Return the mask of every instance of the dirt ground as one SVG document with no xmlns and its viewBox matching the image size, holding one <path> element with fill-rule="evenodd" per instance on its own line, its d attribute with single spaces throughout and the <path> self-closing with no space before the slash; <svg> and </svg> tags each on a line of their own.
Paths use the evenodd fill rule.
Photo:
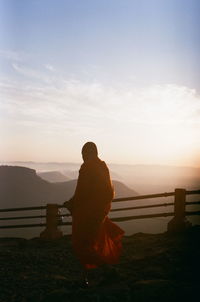
<svg viewBox="0 0 200 302">
<path fill-rule="evenodd" d="M 128 237 L 124 237 L 123 242 L 123 254 L 118 265 L 108 267 L 104 267 L 91 271 L 89 276 L 92 284 L 87 288 L 83 288 L 81 270 L 72 250 L 70 236 L 65 236 L 59 240 L 51 241 L 43 241 L 38 238 L 28 240 L 20 238 L 0 238 L 0 302 L 52 302 L 77 301 L 108 302 L 121 301 L 125 302 L 132 301 L 199 301 L 200 261 L 200 226 L 194 226 L 183 233 L 175 234 L 147 234 L 139 233 Z"/>
</svg>

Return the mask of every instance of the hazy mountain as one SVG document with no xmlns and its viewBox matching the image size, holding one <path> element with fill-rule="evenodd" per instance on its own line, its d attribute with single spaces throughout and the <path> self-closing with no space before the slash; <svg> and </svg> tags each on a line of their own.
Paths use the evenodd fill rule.
<svg viewBox="0 0 200 302">
<path fill-rule="evenodd" d="M 73 180 L 69 181 L 69 178 L 57 171 L 47 171 L 49 172 L 45 172 L 37 173 L 41 178 L 49 182 L 61 182 L 68 181 L 68 185 L 74 190 L 76 185 L 76 180 Z M 117 197 L 128 196 L 134 196 L 138 194 L 133 190 L 128 187 L 119 181 L 115 180 L 113 180 L 113 184 L 115 188 L 115 193 Z M 112 174 L 116 175 L 115 173 Z"/>
<path fill-rule="evenodd" d="M 58 171 L 49 171 L 47 172 L 43 172 L 37 173 L 41 178 L 49 182 L 61 182 L 68 181 L 71 179 L 60 172 Z"/>
<path fill-rule="evenodd" d="M 138 195 L 139 194 L 135 191 L 131 189 L 125 185 L 121 182 L 116 180 L 113 180 L 113 184 L 115 192 L 115 198 L 126 197 L 130 196 L 129 197 Z"/>
<path fill-rule="evenodd" d="M 72 197 L 76 186 L 76 179 L 65 182 L 49 183 L 37 175 L 35 170 L 30 168 L 11 166 L 0 166 L 0 208 L 7 208 L 45 205 L 48 203 L 53 203 L 60 204 Z M 136 191 L 140 194 L 144 192 L 137 189 L 140 185 L 141 189 L 146 189 L 147 193 L 151 193 L 153 187 L 155 192 L 164 192 L 170 185 L 173 190 L 176 187 L 177 183 L 173 183 L 173 178 L 175 174 L 167 177 L 167 173 L 158 177 L 159 173 L 153 174 L 156 170 L 156 168 L 151 172 L 150 167 L 147 167 L 146 178 L 141 176 L 146 174 L 144 169 L 142 174 L 140 167 L 135 167 L 135 174 L 130 173 L 134 171 L 133 167 L 126 167 L 125 165 L 119 168 L 124 171 L 128 171 L 127 175 L 132 175 L 133 184 L 137 184 Z M 122 228 L 126 230 L 127 234 L 131 234 L 139 231 L 157 233 L 166 231 L 167 222 L 172 218 L 164 218 L 162 219 L 156 219 L 138 220 L 128 221 L 121 224 Z M 2 230 L 0 236 L 6 236 L 10 237 L 15 236 L 29 238 L 36 236 L 41 232 L 42 228 L 29 228 L 27 229 L 10 229 Z M 125 181 L 114 180 L 115 193 L 115 197 L 125 197 L 138 195 L 135 191 L 124 185 Z M 162 199 L 142 200 L 134 202 L 134 205 L 150 204 L 173 201 L 173 198 L 169 198 L 163 197 Z M 114 217 L 128 214 L 136 215 L 152 213 L 152 210 L 148 211 L 148 210 L 135 210 L 127 213 L 115 212 L 111 212 L 110 217 Z M 200 184 L 198 174 L 196 176 L 192 173 L 190 180 L 193 187 L 196 179 L 196 187 L 198 190 Z M 187 195 L 187 201 L 199 200 L 199 195 Z M 1 213 L 1 217 L 14 216 L 20 216 L 19 212 L 15 213 Z M 195 224 L 200 224 L 199 216 L 192 217 L 189 217 L 191 222 Z M 16 221 L 1 221 L 2 225 L 16 224 Z M 163 208 L 153 209 L 153 213 L 163 212 Z M 195 206 L 189 206 L 188 210 L 197 210 Z M 28 215 L 36 215 L 36 211 L 30 211 Z M 183 174 L 180 178 L 186 175 L 184 173 L 190 171 L 182 169 Z M 26 223 L 36 223 L 36 220 L 30 220 Z M 133 203 L 124 202 L 125 207 Z M 120 207 L 122 206 L 117 204 L 113 204 L 114 207 Z M 38 222 L 45 222 L 45 219 L 39 219 Z M 64 228 L 65 232 L 71 230 L 68 228 Z M 39 215 L 46 212 L 39 211 Z M 126 175 L 124 172 L 123 178 L 124 180 Z M 21 220 L 17 223 L 24 223 Z M 118 169 L 118 175 L 120 173 L 120 169 Z M 22 213 L 26 216 L 27 212 Z M 115 167 L 111 166 L 114 171 Z M 195 170 L 190 170 L 194 172 Z"/>
<path fill-rule="evenodd" d="M 75 170 L 69 169 L 71 168 L 59 170 L 61 171 L 63 172 L 61 173 L 70 179 L 77 179 L 79 174 L 80 165 L 78 166 L 77 166 Z M 114 179 L 121 180 L 120 174 L 119 176 L 118 173 L 114 172 L 111 169 L 110 171 L 110 175 L 112 179 Z"/>
<path fill-rule="evenodd" d="M 35 170 L 23 167 L 7 166 L 0 166 L 0 200 L 1 208 L 10 207 L 30 206 L 37 205 L 43 205 L 49 203 L 57 203 L 59 204 L 70 198 L 73 194 L 75 189 L 77 180 L 71 180 L 66 182 L 62 182 L 52 183 L 46 181 L 37 175 Z M 130 196 L 138 195 L 137 193 L 126 186 L 122 183 L 118 181 L 113 181 L 114 186 L 115 190 L 115 197 Z"/>
<path fill-rule="evenodd" d="M 188 189 L 199 189 L 200 185 L 200 168 L 188 167 L 169 166 L 161 165 L 140 165 L 108 164 L 108 165 L 112 179 L 115 179 L 121 182 L 126 184 L 128 187 L 132 188 L 141 194 L 147 194 L 174 190 L 177 187 L 182 187 Z M 74 179 L 78 177 L 78 172 L 80 168 L 81 163 L 55 163 L 57 162 L 49 163 L 25 162 L 11 162 L 7 165 L 23 166 L 35 169 L 38 173 L 42 172 L 53 171 L 58 171 L 71 179 Z"/>
<path fill-rule="evenodd" d="M 19 161 L 16 161 L 12 162 L 4 162 L 0 163 L 3 165 L 14 166 L 27 167 L 35 170 L 38 172 L 57 171 L 59 171 L 65 175 L 67 175 L 63 172 L 72 171 L 78 171 L 80 167 L 80 164 L 78 163 L 62 162 L 64 163 L 52 162 L 44 162 L 46 163 L 40 162 L 33 162 L 31 161 L 27 162 Z"/>
<path fill-rule="evenodd" d="M 125 182 L 128 186 L 132 187 L 141 194 L 156 193 L 156 192 L 169 191 L 173 190 L 176 188 L 180 187 L 188 189 L 200 189 L 200 168 L 188 167 L 165 166 L 159 165 L 123 165 L 111 164 L 109 168 L 113 171 L 118 173 L 121 177 L 120 181 Z"/>
</svg>

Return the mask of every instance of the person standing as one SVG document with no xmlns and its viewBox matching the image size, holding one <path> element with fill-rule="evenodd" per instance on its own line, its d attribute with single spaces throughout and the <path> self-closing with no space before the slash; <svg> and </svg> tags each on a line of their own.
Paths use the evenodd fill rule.
<svg viewBox="0 0 200 302">
<path fill-rule="evenodd" d="M 111 208 L 111 203 L 114 196 L 114 189 L 110 177 L 109 170 L 105 162 L 99 159 L 96 145 L 92 142 L 87 142 L 82 149 L 82 155 L 84 163 L 81 166 L 74 196 L 70 200 L 63 204 L 71 211 L 72 217 L 72 244 L 76 255 L 86 272 L 91 269 L 98 267 L 105 264 L 114 264 L 118 263 L 122 248 L 121 239 L 125 232 L 108 218 L 108 214 Z"/>
</svg>

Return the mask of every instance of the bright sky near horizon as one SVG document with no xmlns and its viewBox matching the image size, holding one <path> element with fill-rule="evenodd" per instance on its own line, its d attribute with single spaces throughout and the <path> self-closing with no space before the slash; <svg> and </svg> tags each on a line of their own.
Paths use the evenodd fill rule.
<svg viewBox="0 0 200 302">
<path fill-rule="evenodd" d="M 0 134 L 1 142 L 0 161 L 34 161 L 81 162 L 80 148 L 87 141 L 94 141 L 99 149 L 100 157 L 110 163 L 179 165 L 200 167 L 200 28 L 200 1 L 195 0 L 52 0 L 0 0 L 0 121 L 1 125 Z"/>
</svg>

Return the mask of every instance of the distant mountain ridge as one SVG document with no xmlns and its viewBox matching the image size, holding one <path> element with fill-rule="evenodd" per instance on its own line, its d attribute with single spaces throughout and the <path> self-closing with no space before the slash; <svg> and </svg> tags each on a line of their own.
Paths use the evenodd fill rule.
<svg viewBox="0 0 200 302">
<path fill-rule="evenodd" d="M 68 181 L 71 179 L 60 172 L 58 171 L 48 171 L 46 172 L 41 172 L 36 174 L 41 177 L 43 179 L 49 182 L 63 182 Z"/>
<path fill-rule="evenodd" d="M 199 189 L 200 185 L 200 167 L 196 167 L 161 165 L 154 165 L 136 164 L 138 165 L 130 164 L 121 164 L 107 163 L 110 170 L 111 177 L 125 184 L 131 188 L 133 188 L 141 194 L 147 194 L 173 190 L 178 187 L 189 189 L 187 190 Z M 63 162 L 64 163 L 54 162 L 8 162 L 7 165 L 22 166 L 34 169 L 38 172 L 56 171 L 60 172 L 71 179 L 74 179 L 78 177 L 78 172 L 81 163 L 77 163 Z"/>
<path fill-rule="evenodd" d="M 45 205 L 48 203 L 55 203 L 59 204 L 63 203 L 67 199 L 71 198 L 74 193 L 77 181 L 76 179 L 64 182 L 51 183 L 45 180 L 38 176 L 35 170 L 30 168 L 15 166 L 0 166 L 0 208 L 19 207 L 24 206 Z M 112 181 L 115 189 L 115 197 L 121 197 L 134 196 L 138 194 L 135 191 L 129 188 L 122 183 L 118 181 Z"/>
</svg>

